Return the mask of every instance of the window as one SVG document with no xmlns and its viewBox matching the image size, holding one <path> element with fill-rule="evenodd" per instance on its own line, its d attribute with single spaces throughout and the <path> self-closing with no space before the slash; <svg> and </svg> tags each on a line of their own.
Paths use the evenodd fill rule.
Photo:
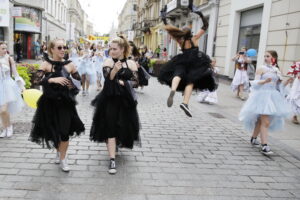
<svg viewBox="0 0 300 200">
<path fill-rule="evenodd" d="M 4 41 L 4 28 L 2 27 L 0 27 L 0 41 Z"/>
<path fill-rule="evenodd" d="M 246 47 L 247 49 L 252 48 L 258 50 L 259 44 L 260 35 L 262 19 L 262 14 L 263 8 L 258 8 L 246 11 L 245 11 L 241 13 L 241 18 L 239 34 L 238 49 L 238 50 L 242 48 L 242 47 Z"/>
</svg>

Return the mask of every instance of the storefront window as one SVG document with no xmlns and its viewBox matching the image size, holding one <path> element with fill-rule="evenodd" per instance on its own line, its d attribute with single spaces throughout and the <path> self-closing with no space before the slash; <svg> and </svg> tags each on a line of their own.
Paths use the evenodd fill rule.
<svg viewBox="0 0 300 200">
<path fill-rule="evenodd" d="M 239 33 L 238 50 L 242 47 L 246 47 L 247 49 L 252 48 L 258 50 L 259 44 L 260 35 L 262 19 L 262 14 L 263 8 L 259 7 L 261 8 L 258 8 L 242 12 L 241 15 L 241 20 Z"/>
<path fill-rule="evenodd" d="M 261 7 L 242 12 L 241 15 L 241 19 L 239 32 L 238 49 L 239 51 L 242 47 L 246 47 L 248 49 L 254 49 L 258 51 L 259 47 L 259 43 L 260 37 L 262 18 L 263 8 Z M 253 60 L 254 67 L 256 67 L 256 57 L 252 57 L 252 62 Z"/>
</svg>

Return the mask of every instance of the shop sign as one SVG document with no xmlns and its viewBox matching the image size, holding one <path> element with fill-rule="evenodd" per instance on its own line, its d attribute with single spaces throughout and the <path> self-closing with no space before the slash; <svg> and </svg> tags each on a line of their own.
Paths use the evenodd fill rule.
<svg viewBox="0 0 300 200">
<path fill-rule="evenodd" d="M 15 31 L 20 31 L 31 32 L 40 33 L 41 31 L 41 11 L 38 10 L 38 9 L 26 7 L 17 7 L 15 8 L 21 9 L 21 16 L 17 17 L 15 17 Z"/>
<path fill-rule="evenodd" d="M 0 27 L 9 27 L 9 0 L 0 0 Z"/>
</svg>

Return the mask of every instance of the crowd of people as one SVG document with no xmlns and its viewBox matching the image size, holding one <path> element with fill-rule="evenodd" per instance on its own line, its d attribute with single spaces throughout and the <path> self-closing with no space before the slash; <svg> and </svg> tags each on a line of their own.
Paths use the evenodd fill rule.
<svg viewBox="0 0 300 200">
<path fill-rule="evenodd" d="M 159 47 L 153 53 L 144 46 L 137 48 L 135 44 L 122 36 L 118 36 L 111 41 L 107 48 L 95 43 L 85 42 L 83 46 L 73 43 L 66 46 L 65 41 L 61 39 L 55 39 L 42 46 L 44 60 L 34 78 L 34 82 L 43 87 L 43 93 L 38 102 L 29 139 L 33 142 L 40 144 L 44 147 L 57 149 L 55 163 L 60 164 L 61 169 L 66 172 L 71 171 L 67 161 L 67 153 L 70 137 L 81 135 L 86 129 L 76 109 L 76 97 L 80 92 L 84 96 L 89 95 L 90 85 L 95 84 L 99 93 L 91 103 L 94 109 L 90 134 L 90 141 L 106 143 L 110 162 L 108 173 L 113 174 L 117 173 L 116 153 L 119 148 L 133 148 L 135 144 L 141 144 L 140 129 L 140 123 L 137 106 L 138 100 L 136 92 L 149 84 L 149 58 L 154 57 L 167 57 L 166 50 Z M 246 130 L 253 132 L 250 141 L 251 145 L 261 145 L 261 153 L 268 155 L 273 153 L 268 143 L 268 132 L 283 129 L 284 121 L 293 112 L 293 123 L 299 123 L 297 117 L 300 113 L 300 62 L 295 62 L 288 74 L 292 76 L 284 82 L 279 69 L 277 52 L 270 50 L 264 53 L 265 62 L 263 66 L 257 68 L 255 80 L 250 81 L 246 70 L 251 61 L 247 54 L 247 48 L 242 48 L 233 59 L 236 67 L 235 75 L 231 87 L 236 92 L 239 99 L 246 100 L 244 92 L 250 91 L 249 97 L 241 110 L 239 118 L 244 124 Z M 192 112 L 188 107 L 193 90 L 201 91 L 196 99 L 200 102 L 205 102 L 214 104 L 218 102 L 217 90 L 218 84 L 216 59 L 210 58 L 198 49 L 199 40 L 208 28 L 208 22 L 202 13 L 189 6 L 190 10 L 202 19 L 203 25 L 200 30 L 193 35 L 189 26 L 180 29 L 168 23 L 166 16 L 166 7 L 160 14 L 165 25 L 165 29 L 181 48 L 182 52 L 175 56 L 161 68 L 158 80 L 161 84 L 168 85 L 171 89 L 166 103 L 169 108 L 174 104 L 174 96 L 178 90 L 183 93 L 183 100 L 179 106 L 188 117 L 192 117 Z M 13 129 L 10 119 L 10 115 L 21 111 L 23 104 L 21 93 L 24 88 L 24 82 L 17 73 L 14 61 L 7 53 L 7 45 L 1 41 L 0 46 L 0 111 L 3 127 L 0 137 L 12 137 Z"/>
</svg>

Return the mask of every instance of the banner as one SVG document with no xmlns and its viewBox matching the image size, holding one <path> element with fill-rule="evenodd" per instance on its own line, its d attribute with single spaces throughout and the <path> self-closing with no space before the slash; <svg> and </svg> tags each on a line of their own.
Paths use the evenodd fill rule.
<svg viewBox="0 0 300 200">
<path fill-rule="evenodd" d="M 0 27 L 9 27 L 9 0 L 0 0 Z"/>
<path fill-rule="evenodd" d="M 21 8 L 22 11 L 20 12 L 22 13 L 21 17 L 15 17 L 15 31 L 19 31 L 32 32 L 40 33 L 41 31 L 41 11 L 38 10 L 33 8 L 25 7 L 15 7 L 17 8 Z"/>
</svg>

